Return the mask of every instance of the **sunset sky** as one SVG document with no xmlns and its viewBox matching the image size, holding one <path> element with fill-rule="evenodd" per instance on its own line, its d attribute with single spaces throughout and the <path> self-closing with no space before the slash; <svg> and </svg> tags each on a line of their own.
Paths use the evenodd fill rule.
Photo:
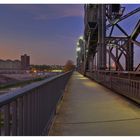
<svg viewBox="0 0 140 140">
<path fill-rule="evenodd" d="M 19 59 L 20 55 L 26 53 L 31 56 L 31 64 L 63 64 L 69 59 L 75 60 L 76 56 L 75 49 L 76 43 L 79 36 L 83 35 L 84 25 L 83 20 L 84 10 L 83 5 L 70 4 L 64 5 L 60 4 L 54 5 L 47 4 L 39 5 L 2 5 L 1 3 L 0 8 L 0 59 Z M 131 32 L 131 25 L 133 25 L 133 21 L 140 18 L 140 14 L 135 16 L 129 24 L 128 22 L 127 30 Z M 127 5 L 128 8 L 126 12 L 127 12 L 139 6 L 139 5 Z M 126 27 L 126 23 L 122 24 L 122 26 Z M 140 55 L 136 53 L 137 57 Z"/>
</svg>

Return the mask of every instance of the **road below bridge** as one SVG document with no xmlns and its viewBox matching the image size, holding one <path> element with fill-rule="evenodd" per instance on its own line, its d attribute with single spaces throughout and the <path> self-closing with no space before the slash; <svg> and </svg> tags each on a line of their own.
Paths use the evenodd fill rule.
<svg viewBox="0 0 140 140">
<path fill-rule="evenodd" d="M 119 95 L 106 88 L 95 82 L 87 78 L 76 72 L 74 72 L 67 86 L 66 92 L 63 99 L 58 108 L 58 110 L 49 134 L 49 135 L 56 136 L 125 136 L 123 135 L 133 136 L 140 135 L 140 107 L 136 105 L 130 101 Z"/>
</svg>

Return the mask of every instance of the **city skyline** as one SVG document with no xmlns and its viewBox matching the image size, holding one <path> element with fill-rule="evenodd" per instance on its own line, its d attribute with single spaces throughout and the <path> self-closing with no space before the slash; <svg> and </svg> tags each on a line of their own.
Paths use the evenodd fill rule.
<svg viewBox="0 0 140 140">
<path fill-rule="evenodd" d="M 77 40 L 79 36 L 83 35 L 84 29 L 84 5 L 76 4 L 36 4 L 38 5 L 33 4 L 27 5 L 28 4 L 17 5 L 13 4 L 13 5 L 7 4 L 9 5 L 0 5 L 0 19 L 1 17 L 0 28 L 1 32 L 0 37 L 0 59 L 17 59 L 19 55 L 21 55 L 25 53 L 31 56 L 31 64 L 57 64 L 64 65 L 69 58 L 75 62 L 76 58 L 76 54 L 75 49 Z M 138 13 L 133 19 L 131 23 L 127 23 L 129 26 L 126 27 L 126 22 L 122 23 L 122 25 L 129 33 L 133 28 L 133 20 L 137 20 L 139 16 Z M 130 11 L 137 7 L 140 4 L 129 4 L 124 6 L 128 7 L 127 8 L 126 12 Z M 139 48 L 137 47 L 135 52 L 137 60 L 140 58 L 138 52 Z M 117 35 L 119 33 L 116 31 Z"/>
<path fill-rule="evenodd" d="M 0 24 L 0 28 L 1 32 L 0 37 L 0 49 L 1 47 L 0 56 L 1 59 L 6 59 L 8 58 L 13 59 L 17 59 L 19 55 L 26 53 L 31 56 L 31 64 L 64 64 L 69 59 L 75 60 L 75 43 L 79 36 L 83 34 L 83 5 L 53 5 L 49 4 L 37 5 L 30 4 L 32 5 L 0 5 L 0 18 L 3 20 Z"/>
</svg>

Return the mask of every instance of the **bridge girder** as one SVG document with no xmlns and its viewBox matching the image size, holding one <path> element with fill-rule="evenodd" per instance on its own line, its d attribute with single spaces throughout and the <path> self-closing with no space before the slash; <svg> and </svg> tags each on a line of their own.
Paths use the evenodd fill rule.
<svg viewBox="0 0 140 140">
<path fill-rule="evenodd" d="M 132 11 L 124 15 L 125 7 L 123 7 L 119 4 L 88 4 L 90 5 L 85 5 L 85 15 L 84 19 L 85 27 L 84 34 L 85 46 L 86 56 L 84 60 L 84 70 L 85 72 L 92 68 L 90 68 L 89 64 L 92 60 L 92 63 L 96 58 L 97 68 L 99 70 L 103 69 L 106 70 L 111 70 L 111 61 L 115 61 L 114 62 L 116 66 L 116 71 L 122 71 L 124 70 L 129 71 L 133 71 L 134 69 L 134 45 L 139 46 L 140 46 L 140 41 L 136 40 L 139 35 L 140 31 L 140 19 L 137 23 L 130 36 L 127 32 L 123 27 L 119 25 L 119 21 L 120 22 L 131 16 L 132 16 L 137 13 L 140 12 L 140 7 L 135 9 Z M 122 34 L 122 36 L 114 36 L 113 33 L 115 29 L 114 30 L 115 27 L 119 29 Z M 125 65 L 121 63 L 121 59 L 125 59 Z M 111 45 L 112 44 L 117 47 L 110 47 Z M 112 29 L 107 33 L 109 28 Z M 107 61 L 107 57 L 108 55 L 109 59 Z M 108 66 L 107 68 L 107 64 L 108 62 Z"/>
</svg>

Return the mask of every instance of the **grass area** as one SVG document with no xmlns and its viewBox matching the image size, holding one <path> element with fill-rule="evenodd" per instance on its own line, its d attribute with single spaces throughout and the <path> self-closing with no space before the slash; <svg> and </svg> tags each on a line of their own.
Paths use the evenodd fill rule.
<svg viewBox="0 0 140 140">
<path fill-rule="evenodd" d="M 21 87 L 32 83 L 35 82 L 40 81 L 46 79 L 43 77 L 44 78 L 40 77 L 38 78 L 32 79 L 30 80 L 22 81 L 10 84 L 4 84 L 0 85 L 0 90 L 8 88 L 17 87 L 21 86 Z"/>
</svg>

